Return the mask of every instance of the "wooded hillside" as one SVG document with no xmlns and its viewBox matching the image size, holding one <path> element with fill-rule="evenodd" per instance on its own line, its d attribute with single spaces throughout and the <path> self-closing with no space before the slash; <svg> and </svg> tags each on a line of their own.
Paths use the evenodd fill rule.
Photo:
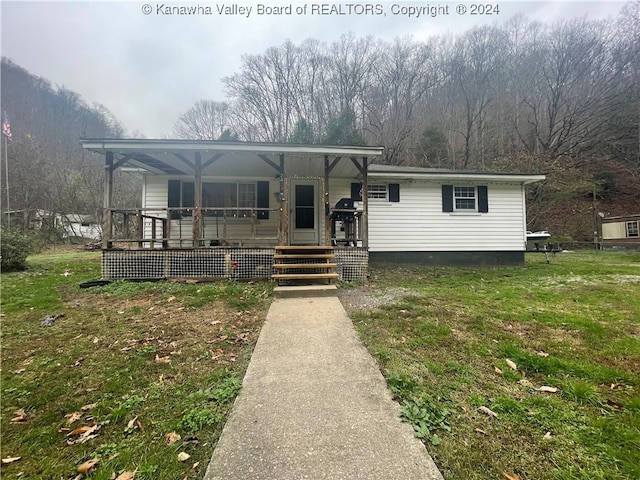
<svg viewBox="0 0 640 480">
<path fill-rule="evenodd" d="M 28 225 L 36 210 L 40 209 L 59 214 L 85 214 L 100 219 L 102 212 L 103 159 L 83 151 L 80 144 L 80 137 L 118 137 L 123 135 L 124 128 L 102 104 L 89 105 L 76 93 L 65 88 L 51 85 L 48 80 L 33 75 L 4 57 L 1 64 L 2 90 L 2 112 L 10 112 L 12 139 L 7 149 L 9 178 L 9 204 L 12 211 L 19 211 L 23 225 Z M 138 181 L 125 173 L 117 183 L 118 191 L 114 198 L 118 199 L 118 203 L 131 207 L 140 204 Z M 4 152 L 3 150 L 2 175 L 2 210 L 6 210 L 6 190 Z"/>
<path fill-rule="evenodd" d="M 178 118 L 171 136 L 185 138 L 307 143 L 384 145 L 384 163 L 441 168 L 547 174 L 548 180 L 531 188 L 528 217 L 530 229 L 544 229 L 579 240 L 592 240 L 595 214 L 599 211 L 608 215 L 640 213 L 640 0 L 628 3 L 617 17 L 606 20 L 572 19 L 546 25 L 519 15 L 500 25 L 477 27 L 455 36 L 435 36 L 423 41 L 402 37 L 388 43 L 372 36 L 359 38 L 349 33 L 328 44 L 311 38 L 299 44 L 289 42 L 267 48 L 262 54 L 243 55 L 240 69 L 224 79 L 226 99 L 201 99 Z M 79 137 L 123 137 L 125 129 L 102 104 L 87 105 L 77 94 L 33 75 L 4 58 L 2 62 L 2 110 L 10 112 L 14 137 L 9 153 L 11 209 L 45 208 L 63 213 L 98 213 L 101 208 L 101 163 L 79 148 Z M 113 196 L 124 206 L 133 207 L 140 202 L 133 178 L 115 182 L 124 190 Z"/>
</svg>

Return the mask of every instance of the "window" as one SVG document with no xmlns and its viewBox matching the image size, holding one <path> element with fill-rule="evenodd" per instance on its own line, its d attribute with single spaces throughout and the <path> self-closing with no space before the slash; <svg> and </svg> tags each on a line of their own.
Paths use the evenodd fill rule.
<svg viewBox="0 0 640 480">
<path fill-rule="evenodd" d="M 483 185 L 475 186 L 464 186 L 442 185 L 442 211 L 451 213 L 456 211 L 461 212 L 471 212 L 488 213 L 488 187 Z"/>
<path fill-rule="evenodd" d="M 461 210 L 467 210 L 476 211 L 476 191 L 475 187 L 461 186 L 454 186 L 454 203 L 456 211 Z"/>
<path fill-rule="evenodd" d="M 368 187 L 368 198 L 372 199 L 387 200 L 387 184 L 369 184 Z"/>
<path fill-rule="evenodd" d="M 639 221 L 630 221 L 626 223 L 626 229 L 627 237 L 640 237 Z"/>
<path fill-rule="evenodd" d="M 269 208 L 269 182 L 247 182 L 243 183 L 229 182 L 203 182 L 202 189 L 201 206 L 205 215 L 219 216 L 223 214 L 222 209 L 229 209 L 224 213 L 228 216 L 237 216 L 242 217 L 251 215 L 254 208 Z M 177 180 L 169 180 L 168 187 L 168 208 L 191 208 L 195 206 L 194 182 L 184 182 Z M 266 209 L 256 213 L 258 219 L 269 219 L 269 213 Z M 188 211 L 182 211 L 181 215 L 189 215 Z"/>
<path fill-rule="evenodd" d="M 394 203 L 400 202 L 400 184 L 394 183 L 387 184 L 369 184 L 367 191 L 368 198 L 371 200 L 387 200 Z"/>
</svg>

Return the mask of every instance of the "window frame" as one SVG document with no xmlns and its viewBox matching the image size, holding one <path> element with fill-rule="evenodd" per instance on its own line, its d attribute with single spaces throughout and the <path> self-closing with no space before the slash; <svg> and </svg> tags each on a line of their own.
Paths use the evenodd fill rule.
<svg viewBox="0 0 640 480">
<path fill-rule="evenodd" d="M 625 223 L 625 229 L 626 237 L 629 238 L 640 238 L 640 221 L 628 221 L 626 222 Z"/>
<path fill-rule="evenodd" d="M 453 212 L 479 212 L 478 203 L 478 191 L 477 186 L 463 185 L 453 185 Z M 473 207 L 469 208 L 462 207 L 458 206 L 458 201 L 468 201 L 473 199 Z M 463 195 L 459 194 L 462 189 L 472 192 L 473 196 Z"/>
<path fill-rule="evenodd" d="M 368 200 L 373 201 L 377 201 L 384 202 L 388 201 L 389 189 L 388 184 L 384 183 L 371 183 L 367 185 L 367 196 Z M 372 191 L 372 187 L 378 188 L 383 187 L 376 192 Z M 377 195 L 379 196 L 372 196 L 372 194 Z M 384 196 L 380 196 L 381 193 Z"/>
</svg>

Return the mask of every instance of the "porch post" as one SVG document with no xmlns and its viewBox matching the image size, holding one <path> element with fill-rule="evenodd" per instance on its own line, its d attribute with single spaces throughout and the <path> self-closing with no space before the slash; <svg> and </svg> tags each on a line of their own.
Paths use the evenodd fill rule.
<svg viewBox="0 0 640 480">
<path fill-rule="evenodd" d="M 282 152 L 279 156 L 279 192 L 280 200 L 279 223 L 279 245 L 284 245 L 288 244 L 288 216 L 286 213 L 288 209 L 288 203 L 285 194 L 285 170 L 284 155 Z"/>
<path fill-rule="evenodd" d="M 325 246 L 330 246 L 332 241 L 331 236 L 330 201 L 329 175 L 330 171 L 329 158 L 327 154 L 324 157 L 324 238 L 324 242 Z"/>
<path fill-rule="evenodd" d="M 113 186 L 113 165 L 114 155 L 112 151 L 107 151 L 105 159 L 105 174 L 103 202 L 102 236 L 102 248 L 107 249 L 112 247 L 112 214 L 111 210 Z"/>
<path fill-rule="evenodd" d="M 364 248 L 368 249 L 368 208 L 369 204 L 368 199 L 368 158 L 363 156 L 363 171 L 362 194 L 363 207 L 362 222 L 362 244 Z"/>
<path fill-rule="evenodd" d="M 195 165 L 194 163 L 195 170 L 194 193 L 194 207 L 192 219 L 192 237 L 193 247 L 197 248 L 200 244 L 202 237 L 202 216 L 201 212 L 202 190 L 202 171 L 201 152 L 195 152 Z"/>
</svg>

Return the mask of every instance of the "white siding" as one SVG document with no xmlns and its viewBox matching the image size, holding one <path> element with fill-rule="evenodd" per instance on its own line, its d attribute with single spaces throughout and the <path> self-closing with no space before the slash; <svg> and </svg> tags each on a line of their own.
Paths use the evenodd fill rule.
<svg viewBox="0 0 640 480">
<path fill-rule="evenodd" d="M 369 240 L 370 250 L 374 252 L 396 251 L 524 251 L 526 240 L 526 224 L 522 184 L 488 184 L 489 213 L 448 213 L 442 211 L 441 183 L 416 182 L 400 184 L 400 202 L 395 203 L 386 201 L 369 200 Z"/>
<path fill-rule="evenodd" d="M 626 222 L 622 222 L 608 223 L 602 223 L 602 234 L 603 240 L 620 239 L 626 238 Z"/>
</svg>

